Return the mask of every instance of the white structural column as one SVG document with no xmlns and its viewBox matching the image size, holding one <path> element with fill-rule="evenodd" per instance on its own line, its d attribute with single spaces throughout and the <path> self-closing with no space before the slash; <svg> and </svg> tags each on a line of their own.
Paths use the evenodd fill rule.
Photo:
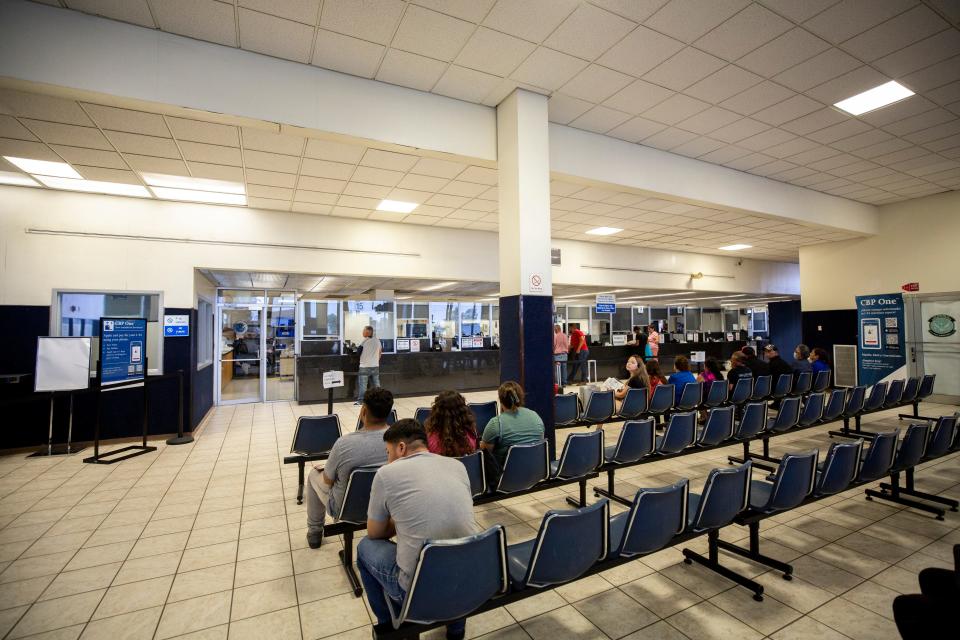
<svg viewBox="0 0 960 640">
<path fill-rule="evenodd" d="M 497 140 L 499 211 L 499 272 L 502 297 L 517 295 L 552 295 L 550 248 L 550 198 L 549 135 L 547 97 L 518 88 L 497 106 Z"/>
</svg>

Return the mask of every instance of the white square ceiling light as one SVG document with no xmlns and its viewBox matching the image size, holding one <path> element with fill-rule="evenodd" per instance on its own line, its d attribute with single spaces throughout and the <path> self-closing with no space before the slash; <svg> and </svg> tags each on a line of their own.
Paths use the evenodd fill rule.
<svg viewBox="0 0 960 640">
<path fill-rule="evenodd" d="M 620 228 L 606 227 L 598 227 L 593 229 L 584 232 L 587 234 L 592 235 L 604 236 L 611 235 L 624 231 Z"/>
<path fill-rule="evenodd" d="M 752 248 L 752 245 L 744 244 L 731 244 L 733 245 L 724 246 L 719 248 L 720 250 L 731 251 L 735 251 L 747 249 Z"/>
<path fill-rule="evenodd" d="M 36 179 L 45 185 L 51 188 L 63 190 L 126 196 L 147 198 L 151 197 L 149 191 L 142 185 L 67 178 L 52 176 L 36 175 Z"/>
<path fill-rule="evenodd" d="M 40 185 L 35 180 L 24 174 L 16 172 L 0 171 L 0 184 L 10 185 L 39 187 Z"/>
<path fill-rule="evenodd" d="M 192 202 L 233 205 L 245 206 L 247 202 L 245 195 L 232 193 L 221 193 L 209 191 L 163 187 L 155 187 L 153 186 L 149 188 L 158 198 L 170 200 Z"/>
<path fill-rule="evenodd" d="M 68 164 L 63 162 L 58 162 L 46 161 L 22 158 L 18 157 L 4 156 L 5 159 L 27 173 L 38 175 L 77 179 L 84 178 Z"/>
<path fill-rule="evenodd" d="M 840 109 L 856 116 L 884 107 L 914 95 L 914 92 L 895 81 L 891 81 L 841 101 L 833 105 Z"/>
<path fill-rule="evenodd" d="M 380 202 L 376 208 L 379 211 L 383 211 L 407 214 L 413 211 L 418 205 L 417 203 L 398 201 L 385 199 Z"/>
<path fill-rule="evenodd" d="M 151 173 L 140 173 L 146 183 L 152 187 L 162 187 L 200 191 L 206 191 L 241 195 L 245 194 L 245 188 L 242 183 L 220 180 L 175 175 Z"/>
</svg>

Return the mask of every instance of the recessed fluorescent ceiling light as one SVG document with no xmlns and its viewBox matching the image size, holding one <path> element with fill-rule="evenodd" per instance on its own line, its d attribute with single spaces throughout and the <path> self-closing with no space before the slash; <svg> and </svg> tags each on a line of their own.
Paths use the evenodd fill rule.
<svg viewBox="0 0 960 640">
<path fill-rule="evenodd" d="M 207 191 L 192 190 L 162 187 L 151 187 L 151 189 L 158 198 L 171 200 L 232 205 L 246 205 L 246 197 L 241 194 L 219 193 Z"/>
<path fill-rule="evenodd" d="M 38 183 L 28 176 L 17 172 L 0 171 L 0 184 L 27 186 L 38 187 Z"/>
<path fill-rule="evenodd" d="M 752 245 L 744 244 L 731 244 L 733 245 L 724 246 L 719 248 L 720 250 L 731 251 L 735 251 L 752 248 Z"/>
<path fill-rule="evenodd" d="M 36 179 L 51 188 L 64 190 L 127 196 L 150 198 L 150 192 L 141 185 L 56 177 L 37 175 Z"/>
<path fill-rule="evenodd" d="M 674 293 L 655 294 L 649 295 L 643 295 L 629 298 L 629 300 L 645 300 L 649 298 L 654 298 L 674 296 L 682 295 L 690 295 L 690 292 L 676 292 Z"/>
<path fill-rule="evenodd" d="M 404 214 L 412 212 L 419 204 L 415 203 L 383 199 L 376 208 L 378 211 L 384 211 L 400 213 L 404 213 Z"/>
<path fill-rule="evenodd" d="M 855 116 L 872 111 L 912 96 L 914 92 L 895 81 L 891 81 L 884 84 L 836 103 L 835 106 Z"/>
<path fill-rule="evenodd" d="M 604 236 L 618 233 L 624 230 L 620 228 L 606 227 L 598 227 L 593 229 L 584 232 L 587 234 L 592 235 Z"/>
<path fill-rule="evenodd" d="M 164 174 L 148 173 L 142 173 L 141 175 L 146 183 L 151 186 L 204 191 L 245 195 L 245 188 L 243 184 L 235 182 Z"/>
<path fill-rule="evenodd" d="M 432 291 L 447 287 L 456 284 L 456 282 L 445 282 L 434 285 L 420 289 L 420 291 Z"/>
<path fill-rule="evenodd" d="M 78 179 L 84 178 L 68 164 L 63 162 L 55 162 L 38 160 L 7 156 L 4 156 L 5 159 L 24 171 L 31 174 Z"/>
</svg>

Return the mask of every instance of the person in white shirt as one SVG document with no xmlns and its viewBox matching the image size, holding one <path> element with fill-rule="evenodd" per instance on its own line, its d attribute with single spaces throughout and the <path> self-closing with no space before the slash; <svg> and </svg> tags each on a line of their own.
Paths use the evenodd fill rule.
<svg viewBox="0 0 960 640">
<path fill-rule="evenodd" d="M 372 382 L 373 387 L 380 387 L 379 369 L 382 347 L 379 339 L 374 338 L 374 330 L 372 326 L 366 326 L 363 331 L 364 340 L 360 344 L 361 353 L 359 362 L 356 406 L 360 405 L 368 386 L 368 382 Z"/>
</svg>

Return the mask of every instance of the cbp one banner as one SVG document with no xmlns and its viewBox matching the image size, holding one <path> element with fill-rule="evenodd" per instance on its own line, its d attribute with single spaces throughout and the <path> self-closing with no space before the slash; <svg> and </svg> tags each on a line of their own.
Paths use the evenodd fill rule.
<svg viewBox="0 0 960 640">
<path fill-rule="evenodd" d="M 904 338 L 904 305 L 902 293 L 856 296 L 859 331 L 858 360 L 858 385 L 872 385 L 896 374 L 900 378 L 904 373 L 898 371 L 906 365 Z"/>
</svg>

